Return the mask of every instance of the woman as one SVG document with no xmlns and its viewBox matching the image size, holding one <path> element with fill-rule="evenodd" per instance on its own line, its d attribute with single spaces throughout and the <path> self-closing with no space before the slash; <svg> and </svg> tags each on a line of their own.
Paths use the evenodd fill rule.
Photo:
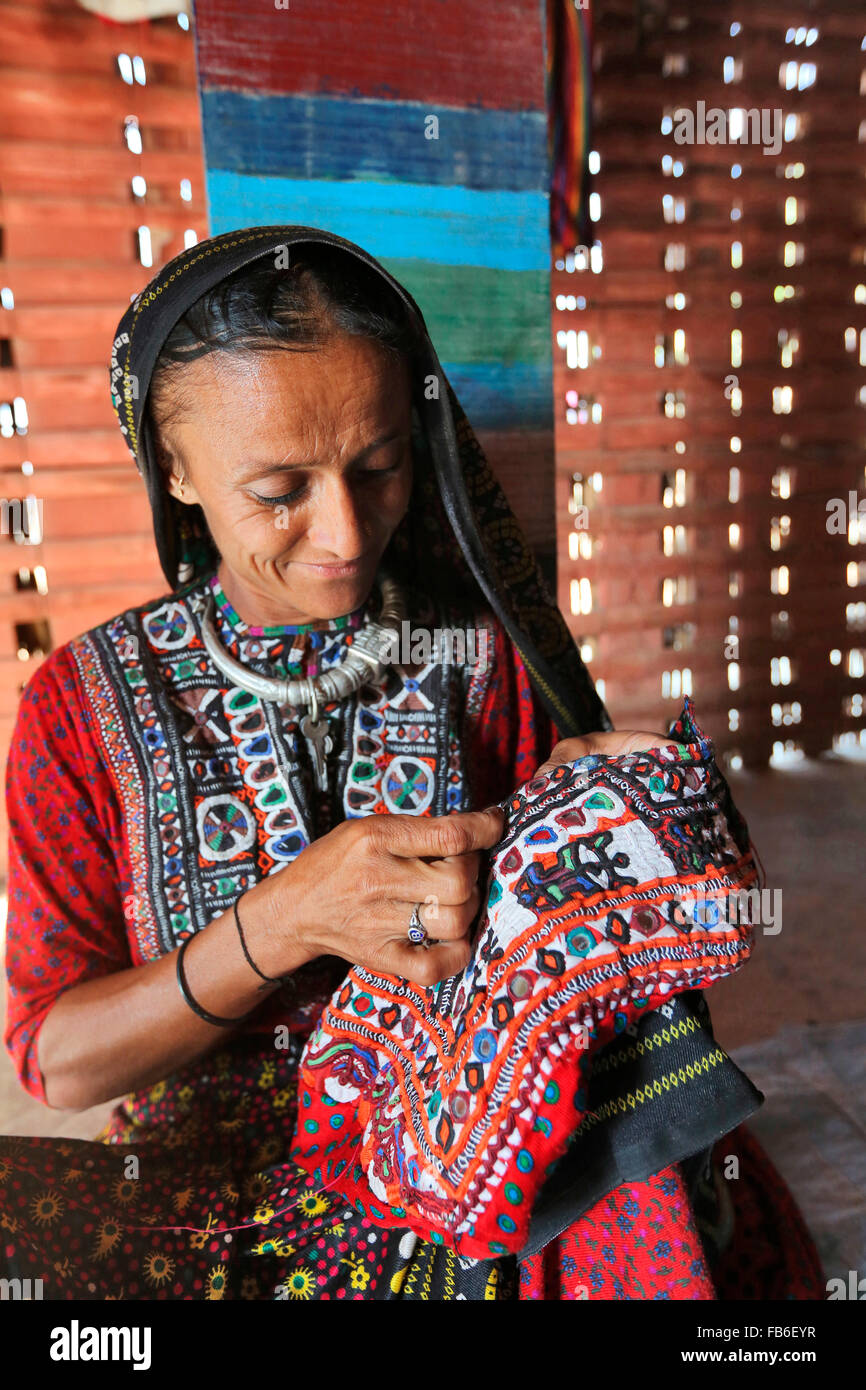
<svg viewBox="0 0 866 1390">
<path fill-rule="evenodd" d="M 166 266 L 124 314 L 114 344 L 111 387 L 122 430 L 147 486 L 168 594 L 108 621 L 53 653 L 26 686 L 8 766 L 10 833 L 7 1043 L 27 1090 L 52 1106 L 82 1108 L 124 1094 L 98 1144 L 2 1140 L 8 1271 L 46 1277 L 48 1297 L 198 1298 L 584 1297 L 590 1252 L 602 1234 L 614 1256 L 592 1282 L 595 1297 L 714 1297 L 738 1251 L 724 1236 L 708 1156 L 714 1140 L 756 1107 L 756 1093 L 722 1053 L 711 1082 L 689 1065 L 687 1142 L 662 1097 L 651 1121 L 624 1116 L 597 1127 L 595 1157 L 567 1187 L 525 1259 L 458 1260 L 399 1230 L 379 1227 L 334 1191 L 317 1191 L 287 1157 L 297 1113 L 297 1070 L 303 1044 L 350 964 L 428 987 L 458 974 L 469 963 L 483 858 L 504 832 L 500 801 L 541 766 L 661 745 L 664 735 L 615 733 L 443 373 L 414 300 L 362 249 L 315 228 L 271 226 L 204 241 Z M 816 1294 L 821 1274 L 803 1226 L 766 1161 L 754 1186 L 745 1175 L 735 1195 L 743 1212 L 758 1192 L 754 1252 L 776 1242 L 779 1209 L 792 1234 L 782 1258 L 769 1254 L 755 1296 Z M 461 664 L 437 649 L 377 660 L 388 621 L 392 631 L 484 633 L 485 660 Z M 681 1069 L 710 1031 L 706 1009 L 684 993 L 663 1056 L 641 1066 Z M 649 1222 L 665 1255 L 636 1260 L 633 1209 Z M 618 1146 L 643 1156 L 624 1187 L 615 1161 Z M 744 1132 L 723 1150 L 762 1163 Z M 622 1058 L 617 1085 L 627 1094 L 632 1065 Z"/>
</svg>

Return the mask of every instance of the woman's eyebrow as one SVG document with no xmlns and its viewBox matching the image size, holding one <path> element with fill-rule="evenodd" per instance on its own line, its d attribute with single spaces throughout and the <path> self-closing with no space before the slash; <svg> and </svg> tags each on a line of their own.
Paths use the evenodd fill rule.
<svg viewBox="0 0 866 1390">
<path fill-rule="evenodd" d="M 234 481 L 247 481 L 255 477 L 263 477 L 269 474 L 319 466 L 318 460 L 305 460 L 289 461 L 287 457 L 275 464 L 268 461 L 246 460 L 239 466 Z M 386 444 L 399 440 L 411 438 L 411 431 L 396 429 L 375 439 L 350 460 L 348 466 L 357 463 Z"/>
</svg>

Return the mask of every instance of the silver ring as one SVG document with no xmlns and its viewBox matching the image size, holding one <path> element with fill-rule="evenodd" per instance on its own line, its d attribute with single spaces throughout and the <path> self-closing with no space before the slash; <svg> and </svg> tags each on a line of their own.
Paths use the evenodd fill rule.
<svg viewBox="0 0 866 1390">
<path fill-rule="evenodd" d="M 420 918 L 420 902 L 413 909 L 407 933 L 410 943 L 414 945 L 426 945 L 428 938 L 428 933 Z"/>
</svg>

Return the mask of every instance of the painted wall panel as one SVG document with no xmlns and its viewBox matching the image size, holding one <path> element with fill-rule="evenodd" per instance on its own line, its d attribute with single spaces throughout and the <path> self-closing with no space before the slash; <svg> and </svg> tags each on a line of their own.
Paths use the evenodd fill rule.
<svg viewBox="0 0 866 1390">
<path fill-rule="evenodd" d="M 438 354 L 536 548 L 553 557 L 553 432 L 549 205 L 544 0 L 508 0 L 495 6 L 468 0 L 397 3 L 369 0 L 324 7 L 309 0 L 292 0 L 286 10 L 255 0 L 198 0 L 196 26 L 211 233 L 275 222 L 307 223 L 337 232 L 364 246 L 406 285 L 425 314 Z"/>
</svg>

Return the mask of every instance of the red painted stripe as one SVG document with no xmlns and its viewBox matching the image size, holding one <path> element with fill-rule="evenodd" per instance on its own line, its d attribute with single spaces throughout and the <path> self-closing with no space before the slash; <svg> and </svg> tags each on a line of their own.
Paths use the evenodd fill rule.
<svg viewBox="0 0 866 1390">
<path fill-rule="evenodd" d="M 402 0 L 362 0 L 325 4 L 320 0 L 288 0 L 288 10 L 241 0 L 196 0 L 196 22 L 200 83 L 258 92 L 345 95 L 514 110 L 545 110 L 542 4 L 536 0 L 434 0 L 420 5 Z"/>
</svg>

